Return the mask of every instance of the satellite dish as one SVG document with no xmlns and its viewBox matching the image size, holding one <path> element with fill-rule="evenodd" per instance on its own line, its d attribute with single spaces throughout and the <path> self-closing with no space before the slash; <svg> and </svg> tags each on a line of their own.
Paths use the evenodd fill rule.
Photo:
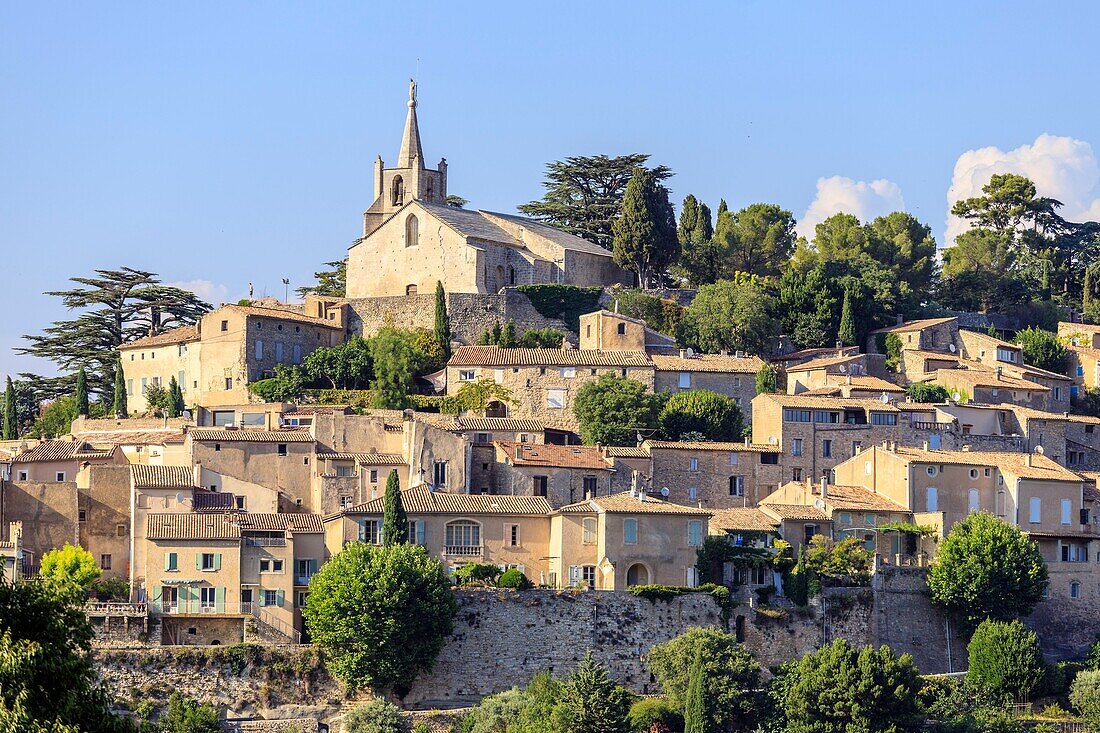
<svg viewBox="0 0 1100 733">
<path fill-rule="evenodd" d="M 694 352 L 692 348 L 688 347 L 685 351 L 687 357 L 692 357 L 694 356 Z"/>
<path fill-rule="evenodd" d="M 184 501 L 184 496 L 181 492 L 177 492 L 175 495 L 176 502 L 179 503 L 183 503 Z"/>
<path fill-rule="evenodd" d="M 776 445 L 778 442 L 776 436 L 769 436 L 768 443 L 772 445 Z"/>
<path fill-rule="evenodd" d="M 663 487 L 660 491 L 661 496 L 665 498 L 669 497 L 670 493 L 669 489 L 667 487 Z"/>
<path fill-rule="evenodd" d="M 814 501 L 815 508 L 823 510 L 825 507 L 825 503 L 823 499 L 819 498 Z"/>
<path fill-rule="evenodd" d="M 846 373 L 847 369 L 846 365 L 840 365 L 839 368 L 840 373 Z"/>
<path fill-rule="evenodd" d="M 955 353 L 956 351 L 956 347 L 953 343 L 948 345 L 948 348 L 951 353 Z"/>
<path fill-rule="evenodd" d="M 884 391 L 881 395 L 880 397 L 880 401 L 885 404 L 885 403 L 889 403 L 890 399 L 889 395 Z"/>
<path fill-rule="evenodd" d="M 1045 451 L 1044 447 L 1042 445 L 1038 445 L 1035 449 L 1035 453 L 1039 455 L 1044 455 Z"/>
<path fill-rule="evenodd" d="M 954 391 L 952 394 L 952 399 L 955 401 L 959 401 L 961 397 L 960 393 L 958 391 Z"/>
</svg>

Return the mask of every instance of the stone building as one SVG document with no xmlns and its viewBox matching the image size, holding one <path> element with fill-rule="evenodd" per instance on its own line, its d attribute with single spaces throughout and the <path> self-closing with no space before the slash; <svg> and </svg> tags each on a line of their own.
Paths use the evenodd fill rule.
<svg viewBox="0 0 1100 733">
<path fill-rule="evenodd" d="M 1068 376 L 1072 379 L 1071 398 L 1078 398 L 1084 390 L 1100 388 L 1100 325 L 1095 325 L 1065 322 L 1058 322 L 1058 334 L 1069 350 L 1070 359 L 1068 367 Z"/>
<path fill-rule="evenodd" d="M 649 477 L 648 483 L 654 494 L 663 496 L 667 489 L 669 501 L 690 506 L 698 506 L 713 511 L 722 509 L 752 507 L 779 487 L 782 481 L 782 468 L 777 446 L 729 442 L 692 442 L 647 440 L 641 445 L 649 461 L 642 472 Z"/>
<path fill-rule="evenodd" d="M 179 384 L 186 404 L 212 408 L 246 404 L 259 401 L 247 388 L 249 383 L 271 376 L 276 365 L 297 365 L 317 347 L 338 345 L 344 340 L 344 306 L 313 298 L 307 301 L 304 310 L 243 305 L 225 305 L 203 316 L 196 325 L 178 328 L 123 344 L 119 348 L 127 391 L 127 411 L 138 416 L 148 410 L 145 392 L 151 385 L 167 389 L 172 378 Z M 215 409 L 215 425 L 220 423 Z"/>
<path fill-rule="evenodd" d="M 447 164 L 444 158 L 434 170 L 426 167 L 419 131 L 415 83 L 411 84 L 406 122 L 396 168 L 387 168 L 380 156 L 375 162 L 373 202 L 364 214 L 363 236 L 350 247 L 347 270 L 347 297 L 353 299 L 431 293 L 440 281 L 448 293 L 496 293 L 508 286 L 539 283 L 559 283 L 579 285 L 606 285 L 631 282 L 629 275 L 615 264 L 609 250 L 531 219 L 505 214 L 465 210 L 447 203 Z"/>
<path fill-rule="evenodd" d="M 496 496 L 463 494 L 434 491 L 422 487 L 403 493 L 402 501 L 409 520 L 409 542 L 423 546 L 431 556 L 439 559 L 450 572 L 468 563 L 494 564 L 502 568 L 517 568 L 535 582 L 545 585 L 549 582 L 550 530 L 550 506 L 543 496 Z M 326 543 L 331 554 L 335 554 L 351 541 L 381 546 L 384 499 L 381 497 L 325 518 Z"/>
<path fill-rule="evenodd" d="M 489 409 L 507 416 L 541 420 L 547 427 L 563 431 L 575 431 L 577 427 L 572 405 L 577 391 L 584 384 L 606 375 L 636 379 L 652 390 L 654 383 L 654 366 L 647 353 L 638 351 L 599 351 L 576 349 L 534 349 L 476 345 L 458 347 L 447 364 L 447 394 L 455 394 L 464 383 L 485 379 L 491 379 L 511 391 L 515 405 L 492 404 Z"/>
<path fill-rule="evenodd" d="M 755 374 L 765 365 L 762 359 L 742 352 L 715 354 L 697 354 L 685 349 L 676 354 L 665 354 L 653 353 L 650 357 L 654 365 L 654 392 L 675 392 L 700 389 L 716 392 L 733 398 L 747 419 L 751 419 L 752 401 L 756 395 Z"/>
<path fill-rule="evenodd" d="M 645 493 L 632 491 L 594 498 L 561 507 L 551 515 L 550 542 L 550 576 L 553 587 L 586 586 L 599 590 L 621 590 L 633 585 L 656 584 L 698 586 L 696 567 L 697 552 L 707 531 L 710 512 L 653 498 Z"/>
<path fill-rule="evenodd" d="M 1009 402 L 1043 410 L 1047 409 L 1051 390 L 1047 387 L 1039 383 L 1007 375 L 1000 367 L 996 369 L 971 369 L 967 368 L 939 369 L 925 376 L 927 381 L 943 386 L 952 396 L 954 401 L 994 404 Z M 1065 392 L 1068 399 L 1068 388 Z"/>
<path fill-rule="evenodd" d="M 473 475 L 479 478 L 472 488 L 497 494 L 544 497 L 554 507 L 612 493 L 612 466 L 604 457 L 599 448 L 594 446 L 539 444 L 500 441 L 493 444 L 493 455 L 479 450 L 475 452 L 475 461 L 481 459 L 480 465 L 475 465 Z"/>
</svg>

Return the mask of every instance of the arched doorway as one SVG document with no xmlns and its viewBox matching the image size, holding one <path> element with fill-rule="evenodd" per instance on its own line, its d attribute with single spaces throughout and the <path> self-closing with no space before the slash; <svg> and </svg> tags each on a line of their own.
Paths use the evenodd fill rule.
<svg viewBox="0 0 1100 733">
<path fill-rule="evenodd" d="M 417 295 L 417 285 L 413 284 L 409 284 L 406 288 L 406 295 L 408 296 Z"/>
<path fill-rule="evenodd" d="M 500 401 L 494 400 L 486 404 L 485 415 L 487 417 L 495 417 L 502 418 L 508 416 L 508 409 L 506 405 Z"/>
<path fill-rule="evenodd" d="M 628 568 L 627 575 L 627 586 L 641 585 L 645 585 L 649 584 L 649 572 L 646 566 L 639 563 L 635 563 Z"/>
</svg>

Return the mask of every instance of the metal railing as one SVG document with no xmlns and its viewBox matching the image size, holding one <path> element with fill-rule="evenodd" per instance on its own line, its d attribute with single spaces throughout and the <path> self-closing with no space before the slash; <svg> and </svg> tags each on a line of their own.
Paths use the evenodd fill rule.
<svg viewBox="0 0 1100 733">
<path fill-rule="evenodd" d="M 949 431 L 954 427 L 954 423 L 947 422 L 912 421 L 911 426 L 912 428 L 920 430 L 943 431 Z"/>
<path fill-rule="evenodd" d="M 483 554 L 483 547 L 479 545 L 478 546 L 466 545 L 461 545 L 457 546 L 445 546 L 445 554 L 457 556 L 479 556 Z"/>
<path fill-rule="evenodd" d="M 246 546 L 261 547 L 281 547 L 286 546 L 287 542 L 285 538 L 254 537 L 244 536 L 244 543 Z"/>
<path fill-rule="evenodd" d="M 294 577 L 294 584 L 297 586 L 308 586 L 310 582 L 312 575 L 300 575 L 296 574 Z"/>
<path fill-rule="evenodd" d="M 113 602 L 89 602 L 85 604 L 85 614 L 91 616 L 142 616 L 147 614 L 149 610 L 147 604 L 143 603 Z"/>
<path fill-rule="evenodd" d="M 161 601 L 148 604 L 150 613 L 156 615 L 252 615 L 255 602 L 232 603 L 224 602 L 220 603 L 197 600 L 180 600 L 175 602 L 169 602 Z"/>
</svg>

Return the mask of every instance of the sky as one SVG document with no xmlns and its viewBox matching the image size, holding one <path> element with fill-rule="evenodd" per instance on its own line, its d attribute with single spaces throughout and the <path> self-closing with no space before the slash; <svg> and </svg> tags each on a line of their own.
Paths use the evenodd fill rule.
<svg viewBox="0 0 1100 733">
<path fill-rule="evenodd" d="M 257 295 L 283 296 L 282 277 L 304 286 L 324 261 L 339 259 L 361 231 L 361 212 L 371 204 L 373 159 L 396 159 L 410 77 L 417 76 L 420 128 L 428 164 L 447 157 L 450 192 L 470 199 L 470 207 L 507 212 L 540 195 L 545 163 L 571 155 L 644 152 L 676 173 L 668 182 L 674 202 L 691 192 L 714 209 L 723 197 L 732 209 L 763 200 L 792 210 L 803 234 L 837 210 L 869 218 L 903 208 L 930 225 L 943 246 L 960 228 L 947 217 L 950 201 L 977 193 L 992 173 L 1010 170 L 1034 177 L 1041 193 L 1061 199 L 1069 219 L 1100 218 L 1100 100 L 1095 45 L 1100 6 L 1094 3 L 953 2 L 423 3 L 6 3 L 0 6 L 0 374 L 52 373 L 51 364 L 13 354 L 23 334 L 35 333 L 67 313 L 46 291 L 66 287 L 66 278 L 124 265 L 159 273 L 165 282 L 183 284 L 217 305 L 245 296 L 252 282 Z"/>
</svg>

